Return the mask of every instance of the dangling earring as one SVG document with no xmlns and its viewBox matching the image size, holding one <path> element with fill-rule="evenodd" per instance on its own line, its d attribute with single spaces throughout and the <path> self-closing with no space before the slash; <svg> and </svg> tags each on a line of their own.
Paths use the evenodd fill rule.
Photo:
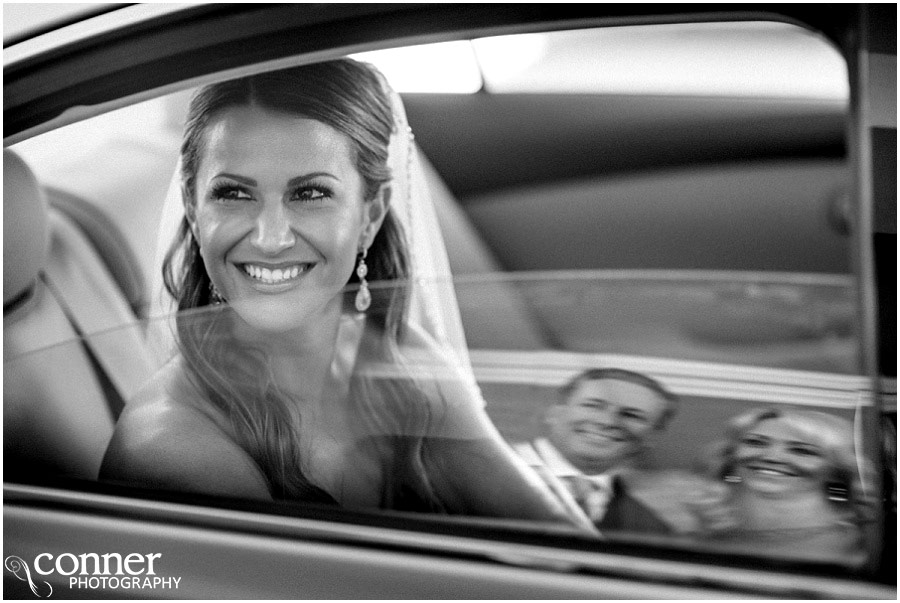
<svg viewBox="0 0 900 603">
<path fill-rule="evenodd" d="M 355 306 L 358 312 L 365 312 L 369 307 L 371 303 L 371 296 L 366 278 L 368 270 L 365 260 L 368 251 L 364 248 L 360 254 L 356 272 L 360 282 L 360 286 L 355 299 Z"/>
<path fill-rule="evenodd" d="M 210 300 L 213 305 L 218 305 L 222 304 L 226 302 L 225 298 L 220 294 L 218 290 L 212 282 L 210 282 L 209 287 L 209 294 Z"/>
<path fill-rule="evenodd" d="M 849 499 L 849 493 L 848 488 L 841 484 L 834 483 L 828 485 L 826 488 L 828 501 L 837 502 L 847 502 Z"/>
</svg>

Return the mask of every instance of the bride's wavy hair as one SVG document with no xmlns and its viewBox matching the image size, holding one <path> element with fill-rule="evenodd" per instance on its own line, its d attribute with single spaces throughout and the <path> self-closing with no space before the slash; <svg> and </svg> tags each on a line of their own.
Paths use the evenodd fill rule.
<svg viewBox="0 0 900 603">
<path fill-rule="evenodd" d="M 262 352 L 228 343 L 223 312 L 185 312 L 211 304 L 210 279 L 187 217 L 182 222 L 163 263 L 163 284 L 178 304 L 177 338 L 190 378 L 203 394 L 231 420 L 236 436 L 267 477 L 273 496 L 327 501 L 329 496 L 309 482 L 300 469 L 302 455 L 293 433 L 290 396 L 276 387 Z M 321 121 L 349 138 L 356 153 L 356 166 L 364 182 L 364 201 L 369 202 L 392 177 L 388 164 L 388 149 L 394 126 L 391 100 L 374 68 L 349 58 L 274 71 L 201 87 L 190 102 L 181 149 L 181 183 L 186 216 L 196 204 L 196 175 L 204 152 L 205 132 L 212 121 L 225 109 L 248 106 Z M 368 328 L 380 335 L 374 354 L 381 360 L 394 360 L 408 305 L 408 286 L 411 276 L 405 235 L 390 208 L 367 253 L 368 281 L 392 281 L 392 286 L 371 288 L 372 304 L 367 314 Z M 410 379 L 390 379 L 376 385 L 351 383 L 351 393 L 368 392 L 355 401 L 372 422 L 408 433 L 421 431 L 411 424 L 422 420 L 422 405 L 410 405 L 420 391 Z M 412 472 L 405 486 L 393 488 L 409 491 L 409 479 L 427 489 L 423 477 L 412 457 L 416 444 L 390 454 L 409 457 L 399 472 Z M 354 292 L 349 286 L 343 303 L 349 308 Z M 358 281 L 355 274 L 350 275 L 348 286 Z M 362 346 L 371 352 L 373 345 Z"/>
</svg>

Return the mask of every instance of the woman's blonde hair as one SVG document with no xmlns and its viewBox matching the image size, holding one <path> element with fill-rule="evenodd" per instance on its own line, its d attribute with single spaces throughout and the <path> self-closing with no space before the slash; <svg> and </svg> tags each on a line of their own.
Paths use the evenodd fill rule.
<svg viewBox="0 0 900 603">
<path fill-rule="evenodd" d="M 875 485 L 872 479 L 872 467 L 865 459 L 857 454 L 852 423 L 845 419 L 826 412 L 775 407 L 754 409 L 729 420 L 724 438 L 712 444 L 700 463 L 701 470 L 714 479 L 725 479 L 734 472 L 735 452 L 743 438 L 751 429 L 764 421 L 776 419 L 783 420 L 799 431 L 807 441 L 819 447 L 829 464 L 824 496 L 841 511 L 848 513 L 854 522 L 860 523 L 871 518 L 871 504 L 875 495 Z"/>
</svg>

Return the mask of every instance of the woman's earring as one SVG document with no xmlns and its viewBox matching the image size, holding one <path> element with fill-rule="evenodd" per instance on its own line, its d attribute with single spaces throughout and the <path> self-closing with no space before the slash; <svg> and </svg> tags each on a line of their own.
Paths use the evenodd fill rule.
<svg viewBox="0 0 900 603">
<path fill-rule="evenodd" d="M 847 502 L 849 499 L 849 493 L 847 488 L 840 484 L 830 484 L 826 487 L 828 500 L 835 502 Z"/>
<path fill-rule="evenodd" d="M 212 282 L 210 282 L 209 287 L 209 292 L 210 300 L 213 305 L 219 305 L 225 303 L 225 298 L 220 294 L 218 290 Z"/>
<path fill-rule="evenodd" d="M 360 282 L 360 286 L 355 299 L 355 306 L 358 312 L 365 312 L 369 307 L 371 303 L 371 296 L 366 278 L 368 270 L 365 260 L 368 251 L 364 248 L 360 254 L 356 270 L 356 274 Z"/>
</svg>

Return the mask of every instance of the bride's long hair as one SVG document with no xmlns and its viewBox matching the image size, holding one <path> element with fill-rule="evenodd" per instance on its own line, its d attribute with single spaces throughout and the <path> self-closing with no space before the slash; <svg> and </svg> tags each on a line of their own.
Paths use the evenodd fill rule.
<svg viewBox="0 0 900 603">
<path fill-rule="evenodd" d="M 278 388 L 271 377 L 264 352 L 232 343 L 222 312 L 186 312 L 210 304 L 210 280 L 195 236 L 184 218 L 163 263 L 163 284 L 177 302 L 177 340 L 189 378 L 205 397 L 230 420 L 235 436 L 267 477 L 272 496 L 317 501 L 331 501 L 331 497 L 308 481 L 302 470 L 303 453 L 298 446 L 289 395 Z M 181 150 L 182 196 L 187 210 L 195 204 L 196 175 L 204 149 L 204 134 L 212 119 L 225 109 L 238 106 L 252 106 L 321 121 L 349 137 L 356 152 L 356 166 L 364 182 L 366 203 L 393 177 L 388 166 L 388 149 L 394 123 L 390 100 L 377 73 L 364 63 L 343 59 L 270 72 L 210 85 L 199 90 L 190 103 Z M 367 315 L 366 333 L 377 335 L 363 338 L 358 361 L 396 361 L 409 301 L 410 264 L 404 233 L 393 212 L 389 210 L 367 253 L 368 281 L 392 281 L 393 286 L 371 288 L 372 303 Z M 372 426 L 372 433 L 396 435 L 422 432 L 430 405 L 421 400 L 422 392 L 412 379 L 400 378 L 372 380 L 355 372 L 350 384 L 350 398 L 364 422 Z M 388 438 L 374 448 L 386 464 L 382 504 L 393 507 L 402 506 L 411 489 L 421 500 L 432 499 L 419 457 L 421 438 Z M 359 282 L 354 272 L 347 285 Z M 345 295 L 345 305 L 352 299 L 352 290 Z"/>
</svg>

